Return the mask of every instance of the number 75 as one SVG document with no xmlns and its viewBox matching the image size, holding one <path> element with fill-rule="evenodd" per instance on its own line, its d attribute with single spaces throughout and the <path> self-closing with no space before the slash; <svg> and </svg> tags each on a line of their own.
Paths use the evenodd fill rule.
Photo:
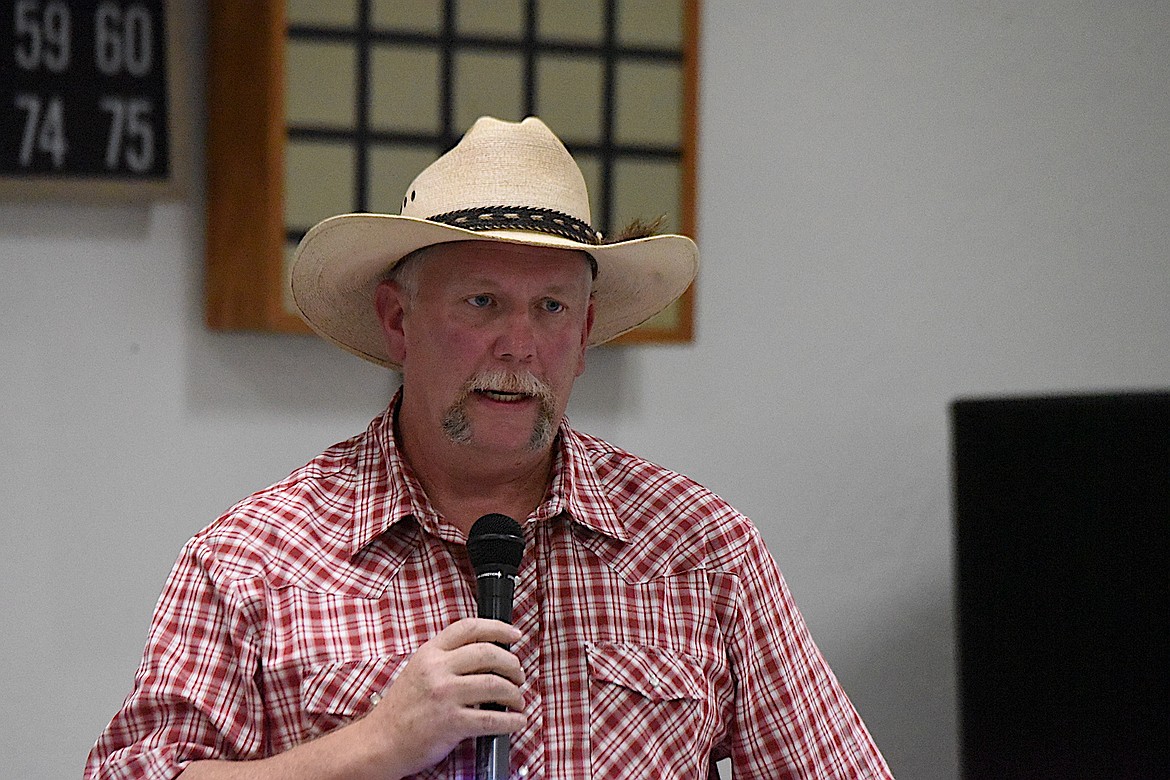
<svg viewBox="0 0 1170 780">
<path fill-rule="evenodd" d="M 105 155 L 105 167 L 110 170 L 117 170 L 121 159 L 125 160 L 126 167 L 135 174 L 150 171 L 154 163 L 154 135 L 151 121 L 152 105 L 150 99 L 103 96 L 99 104 L 101 109 L 110 114 L 111 120 Z"/>
</svg>

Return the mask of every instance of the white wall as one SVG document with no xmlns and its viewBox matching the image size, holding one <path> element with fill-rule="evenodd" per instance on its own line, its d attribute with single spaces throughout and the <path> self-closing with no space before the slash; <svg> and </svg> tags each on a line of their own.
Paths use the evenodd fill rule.
<svg viewBox="0 0 1170 780">
<path fill-rule="evenodd" d="M 723 494 L 761 524 L 820 643 L 902 780 L 957 777 L 947 406 L 958 395 L 1170 387 L 1170 90 L 1170 5 L 1152 0 L 987 0 L 971 3 L 706 0 L 703 16 L 699 337 L 692 347 L 597 349 L 570 411 L 577 425 L 694 476 Z M 5 777 L 76 777 L 87 749 L 129 688 L 154 602 L 180 543 L 235 499 L 282 476 L 328 444 L 361 429 L 390 394 L 393 378 L 310 338 L 208 333 L 201 322 L 202 192 L 198 184 L 185 199 L 148 205 L 0 202 L 0 443 L 0 648 L 2 655 L 0 745 Z"/>
</svg>

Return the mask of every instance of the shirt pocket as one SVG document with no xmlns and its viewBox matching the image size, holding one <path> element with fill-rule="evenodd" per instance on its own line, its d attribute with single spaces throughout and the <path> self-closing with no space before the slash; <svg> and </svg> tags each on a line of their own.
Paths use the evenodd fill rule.
<svg viewBox="0 0 1170 780">
<path fill-rule="evenodd" d="M 592 776 L 622 776 L 631 766 L 655 766 L 658 778 L 705 778 L 714 729 L 708 679 L 700 662 L 691 656 L 648 646 L 623 643 L 594 643 L 586 646 L 590 686 L 590 741 Z"/>
<path fill-rule="evenodd" d="M 332 662 L 308 669 L 301 683 L 301 700 L 312 734 L 316 736 L 358 719 L 368 713 L 393 681 L 409 659 L 407 655 Z"/>
</svg>

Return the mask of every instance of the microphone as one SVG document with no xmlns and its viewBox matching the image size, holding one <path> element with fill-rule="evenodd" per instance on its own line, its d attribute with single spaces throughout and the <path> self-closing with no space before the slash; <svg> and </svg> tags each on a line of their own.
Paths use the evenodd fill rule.
<svg viewBox="0 0 1170 780">
<path fill-rule="evenodd" d="M 473 525 L 468 536 L 467 549 L 477 577 L 478 617 L 511 623 L 514 593 L 525 542 L 522 528 L 515 520 L 505 515 L 492 513 L 482 516 Z M 510 771 L 510 734 L 476 737 L 476 780 L 508 780 Z M 488 703 L 481 706 L 485 709 L 504 710 L 503 705 Z"/>
</svg>

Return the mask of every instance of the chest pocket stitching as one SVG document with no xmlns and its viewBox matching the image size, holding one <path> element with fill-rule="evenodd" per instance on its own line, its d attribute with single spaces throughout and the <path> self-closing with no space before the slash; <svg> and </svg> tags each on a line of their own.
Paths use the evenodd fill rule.
<svg viewBox="0 0 1170 780">
<path fill-rule="evenodd" d="M 706 694 L 705 675 L 698 661 L 683 654 L 647 646 L 624 643 L 589 643 L 586 647 L 588 668 L 592 680 L 617 685 L 631 690 L 655 702 L 690 699 L 703 699 Z"/>
<path fill-rule="evenodd" d="M 376 693 L 380 694 L 393 680 L 408 659 L 409 655 L 400 655 L 338 662 L 312 667 L 301 683 L 301 697 L 304 708 L 308 713 L 352 717 L 363 714 L 373 705 L 370 696 Z"/>
</svg>

